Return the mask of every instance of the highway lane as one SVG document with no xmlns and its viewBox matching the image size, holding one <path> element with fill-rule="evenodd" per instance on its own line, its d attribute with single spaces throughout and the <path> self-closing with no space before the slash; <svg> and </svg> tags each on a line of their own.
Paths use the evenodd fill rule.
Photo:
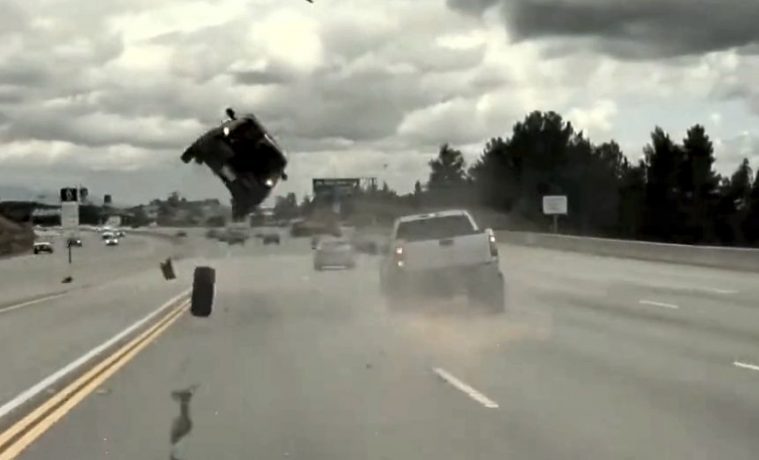
<svg viewBox="0 0 759 460">
<path fill-rule="evenodd" d="M 203 242 L 218 271 L 218 301 L 214 317 L 203 321 L 185 315 L 150 346 L 27 449 L 20 458 L 167 458 L 169 451 L 169 430 L 180 408 L 170 395 L 175 390 L 199 384 L 191 402 L 192 431 L 179 448 L 181 458 L 307 458 L 311 459 L 468 458 L 606 459 L 611 458 L 754 459 L 759 443 L 754 431 L 759 423 L 759 371 L 734 366 L 734 359 L 759 361 L 759 341 L 751 329 L 759 320 L 754 300 L 758 289 L 746 274 L 503 246 L 503 264 L 510 280 L 510 312 L 501 318 L 456 313 L 457 301 L 440 306 L 441 313 L 389 314 L 377 293 L 376 259 L 364 258 L 356 271 L 314 273 L 306 243 L 286 241 L 281 249 L 253 244 L 227 253 L 221 245 Z"/>
<path fill-rule="evenodd" d="M 179 261 L 176 266 L 178 279 L 170 282 L 163 279 L 157 267 L 114 278 L 103 284 L 76 290 L 55 298 L 10 309 L 0 310 L 0 369 L 4 370 L 0 379 L 0 407 L 23 391 L 143 317 L 162 303 L 190 286 L 193 260 Z"/>
<path fill-rule="evenodd" d="M 123 275 L 137 272 L 148 267 L 155 267 L 162 258 L 185 255 L 186 249 L 180 244 L 175 244 L 165 239 L 139 235 L 127 235 L 117 247 L 105 247 L 99 235 L 84 231 L 82 238 L 84 247 L 72 249 L 72 265 L 68 264 L 67 251 L 62 237 L 52 239 L 56 251 L 52 254 L 28 255 L 0 260 L 0 309 L 30 299 L 47 294 L 102 283 Z M 62 279 L 67 276 L 72 276 L 75 281 L 71 284 L 61 284 Z"/>
</svg>

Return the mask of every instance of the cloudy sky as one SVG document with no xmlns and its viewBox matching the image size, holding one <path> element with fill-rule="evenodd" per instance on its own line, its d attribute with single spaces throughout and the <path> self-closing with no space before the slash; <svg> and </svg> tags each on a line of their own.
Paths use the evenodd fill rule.
<svg viewBox="0 0 759 460">
<path fill-rule="evenodd" d="M 290 179 L 277 192 L 308 193 L 312 176 L 375 176 L 404 192 L 427 173 L 426 163 L 441 142 L 451 142 L 474 159 L 488 137 L 508 134 L 513 123 L 534 109 L 559 111 L 598 142 L 616 138 L 631 158 L 638 158 L 652 128 L 658 124 L 680 140 L 688 126 L 702 122 L 716 142 L 719 171 L 731 172 L 745 155 L 759 167 L 759 1 L 747 0 L 316 0 L 312 5 L 303 0 L 0 0 L 0 185 L 28 185 L 48 190 L 78 182 L 88 185 L 93 194 L 112 193 L 119 202 L 139 202 L 177 190 L 190 197 L 227 197 L 225 190 L 206 168 L 181 164 L 179 154 L 192 140 L 221 119 L 226 106 L 257 113 L 291 155 Z"/>
</svg>

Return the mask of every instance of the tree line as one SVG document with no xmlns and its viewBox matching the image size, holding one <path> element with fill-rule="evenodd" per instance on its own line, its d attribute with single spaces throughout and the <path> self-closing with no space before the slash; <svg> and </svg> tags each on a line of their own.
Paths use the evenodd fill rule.
<svg viewBox="0 0 759 460">
<path fill-rule="evenodd" d="M 489 139 L 476 163 L 467 165 L 461 152 L 447 144 L 442 145 L 436 158 L 429 163 L 430 171 L 425 188 L 417 181 L 414 195 L 422 195 L 439 204 L 483 205 L 508 214 L 515 226 L 547 228 L 548 218 L 542 214 L 542 196 L 547 195 L 566 195 L 568 199 L 568 215 L 562 218 L 562 229 L 576 234 L 692 244 L 759 245 L 759 174 L 754 175 L 747 159 L 743 160 L 732 175 L 724 178 L 714 170 L 714 145 L 701 124 L 690 127 L 681 142 L 676 141 L 659 126 L 654 129 L 640 161 L 631 163 L 614 140 L 596 145 L 557 113 L 535 111 L 515 124 L 509 136 Z"/>
</svg>

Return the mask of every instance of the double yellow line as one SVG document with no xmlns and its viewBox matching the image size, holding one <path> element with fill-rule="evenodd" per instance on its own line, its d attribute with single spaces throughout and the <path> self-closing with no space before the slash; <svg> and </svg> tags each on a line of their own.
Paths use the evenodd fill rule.
<svg viewBox="0 0 759 460">
<path fill-rule="evenodd" d="M 189 301 L 183 300 L 155 324 L 103 360 L 13 425 L 0 435 L 0 460 L 9 460 L 15 458 L 61 419 L 86 397 L 131 360 L 142 350 L 150 344 L 176 321 L 186 310 L 189 305 Z"/>
</svg>

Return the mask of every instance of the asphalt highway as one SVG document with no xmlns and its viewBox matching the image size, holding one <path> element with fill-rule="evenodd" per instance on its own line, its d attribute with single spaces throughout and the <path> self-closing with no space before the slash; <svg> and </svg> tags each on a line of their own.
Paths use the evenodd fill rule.
<svg viewBox="0 0 759 460">
<path fill-rule="evenodd" d="M 114 281 L 0 315 L 0 366 L 0 405 L 154 310 L 187 287 L 193 265 L 209 264 L 217 268 L 217 300 L 212 318 L 196 319 L 178 309 L 137 345 L 140 353 L 113 354 L 116 370 L 107 377 L 94 376 L 84 391 L 5 442 L 0 431 L 0 459 L 143 459 L 170 458 L 170 432 L 190 429 L 172 451 L 180 459 L 298 458 L 303 459 L 638 459 L 755 459 L 759 450 L 759 285 L 754 274 L 501 245 L 502 266 L 508 281 L 509 312 L 499 317 L 468 312 L 460 299 L 421 305 L 419 311 L 388 313 L 378 293 L 377 259 L 363 255 L 356 270 L 313 272 L 308 241 L 284 239 L 282 246 L 264 246 L 254 240 L 233 248 L 192 235 L 184 244 L 193 248 L 190 256 L 178 262 L 179 280 L 163 282 L 155 267 L 135 271 Z M 11 429 L 27 408 L 9 415 L 3 429 Z M 185 389 L 186 413 L 180 416 L 180 394 Z M 62 391 L 63 383 L 47 390 L 50 398 Z"/>
<path fill-rule="evenodd" d="M 144 270 L 148 267 L 156 267 L 160 258 L 183 256 L 187 250 L 183 245 L 173 243 L 168 239 L 129 234 L 121 240 L 118 246 L 106 247 L 99 234 L 92 232 L 83 232 L 81 236 L 83 248 L 72 248 L 72 256 L 70 265 L 64 236 L 42 238 L 53 243 L 54 253 L 31 254 L 0 259 L 0 309 L 27 300 L 31 300 L 51 294 L 104 283 L 127 274 L 131 274 Z M 74 281 L 69 284 L 64 284 L 60 281 L 70 275 Z"/>
</svg>

